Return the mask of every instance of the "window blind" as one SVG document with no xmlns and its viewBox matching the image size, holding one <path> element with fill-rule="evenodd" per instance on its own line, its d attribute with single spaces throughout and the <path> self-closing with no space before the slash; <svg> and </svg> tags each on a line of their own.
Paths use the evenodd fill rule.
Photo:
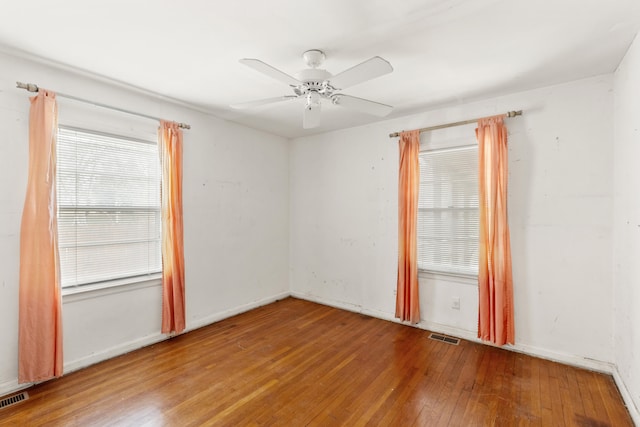
<svg viewBox="0 0 640 427">
<path fill-rule="evenodd" d="M 467 275 L 477 275 L 478 267 L 478 230 L 479 224 L 478 201 L 478 157 L 477 146 L 467 146 L 455 148 L 421 152 L 419 157 L 420 165 L 420 181 L 418 211 L 418 269 L 424 270 Z"/>
<path fill-rule="evenodd" d="M 58 231 L 62 287 L 66 287 L 150 274 L 161 271 L 160 171 L 157 143 L 61 126 L 58 131 L 57 159 Z"/>
</svg>

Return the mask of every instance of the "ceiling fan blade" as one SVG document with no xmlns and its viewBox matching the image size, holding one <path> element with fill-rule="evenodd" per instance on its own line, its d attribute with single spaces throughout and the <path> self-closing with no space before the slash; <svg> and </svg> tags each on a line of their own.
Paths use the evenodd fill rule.
<svg viewBox="0 0 640 427">
<path fill-rule="evenodd" d="M 380 117 L 383 117 L 389 114 L 393 109 L 393 107 L 388 105 L 368 100 L 347 95 L 337 94 L 332 97 L 332 102 L 337 105 Z"/>
<path fill-rule="evenodd" d="M 320 124 L 321 110 L 319 102 L 318 104 L 307 105 L 304 110 L 303 117 L 303 129 L 309 129 L 314 128 L 319 126 Z"/>
<path fill-rule="evenodd" d="M 250 59 L 246 58 L 239 60 L 239 62 L 249 67 L 270 77 L 280 81 L 288 85 L 293 86 L 297 86 L 303 83 L 287 74 L 257 59 Z"/>
<path fill-rule="evenodd" d="M 247 109 L 279 102 L 298 98 L 298 96 L 292 95 L 290 96 L 282 96 L 251 101 L 247 102 L 231 104 L 231 108 L 238 109 Z"/>
<path fill-rule="evenodd" d="M 389 62 L 380 57 L 376 56 L 338 74 L 329 79 L 331 85 L 338 90 L 343 89 L 389 73 L 393 71 L 393 68 Z"/>
</svg>

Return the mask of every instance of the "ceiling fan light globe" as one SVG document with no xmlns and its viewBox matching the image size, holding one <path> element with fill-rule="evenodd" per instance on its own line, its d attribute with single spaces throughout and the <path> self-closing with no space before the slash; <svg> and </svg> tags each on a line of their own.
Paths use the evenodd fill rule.
<svg viewBox="0 0 640 427">
<path fill-rule="evenodd" d="M 316 92 L 309 92 L 306 96 L 306 102 L 307 100 L 306 107 L 308 108 L 319 107 L 321 102 L 321 99 L 320 95 Z"/>
</svg>

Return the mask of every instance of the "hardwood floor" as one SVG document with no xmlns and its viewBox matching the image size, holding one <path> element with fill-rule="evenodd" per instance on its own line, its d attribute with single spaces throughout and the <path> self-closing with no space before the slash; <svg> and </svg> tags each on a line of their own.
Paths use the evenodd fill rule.
<svg viewBox="0 0 640 427">
<path fill-rule="evenodd" d="M 0 410 L 0 425 L 33 426 L 142 426 L 247 426 L 270 425 L 297 426 L 315 425 L 448 426 L 508 426 L 523 425 L 546 426 L 633 426 L 612 377 L 500 349 L 463 341 L 457 346 L 430 340 L 426 331 L 296 299 L 289 298 L 33 387 L 28 400 Z"/>
</svg>

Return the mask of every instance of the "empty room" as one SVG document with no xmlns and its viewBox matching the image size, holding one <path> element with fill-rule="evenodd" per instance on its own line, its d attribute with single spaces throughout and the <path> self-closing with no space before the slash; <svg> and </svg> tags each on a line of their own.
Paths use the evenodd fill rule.
<svg viewBox="0 0 640 427">
<path fill-rule="evenodd" d="M 23 426 L 355 426 L 640 426 L 640 166 L 640 3 L 636 0 L 417 0 L 375 1 L 241 0 L 233 2 L 112 1 L 106 2 L 12 0 L 0 7 L 0 394 L 0 425 Z"/>
</svg>

